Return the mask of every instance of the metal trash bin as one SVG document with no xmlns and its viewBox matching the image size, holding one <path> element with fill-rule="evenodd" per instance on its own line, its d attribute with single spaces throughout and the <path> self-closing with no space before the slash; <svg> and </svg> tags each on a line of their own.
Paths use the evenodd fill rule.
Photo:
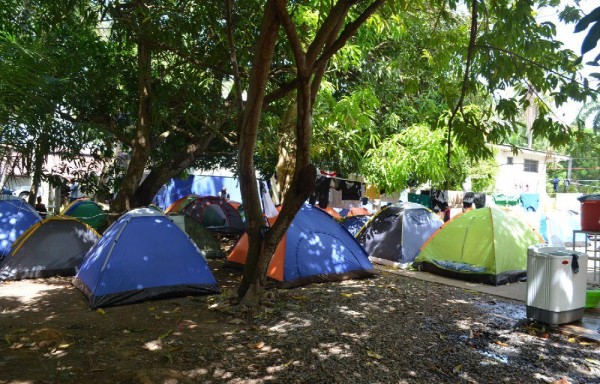
<svg viewBox="0 0 600 384">
<path fill-rule="evenodd" d="M 560 324 L 578 321 L 583 317 L 586 298 L 587 276 L 587 255 L 581 252 L 569 251 L 564 248 L 554 247 L 546 245 L 537 245 L 528 247 L 527 286 L 527 317 L 535 320 L 555 326 Z"/>
</svg>

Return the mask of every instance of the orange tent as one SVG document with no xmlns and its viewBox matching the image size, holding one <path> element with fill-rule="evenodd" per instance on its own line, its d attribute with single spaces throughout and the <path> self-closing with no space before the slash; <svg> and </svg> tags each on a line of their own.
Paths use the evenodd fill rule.
<svg viewBox="0 0 600 384">
<path fill-rule="evenodd" d="M 241 205 L 241 203 L 240 202 L 232 201 L 228 201 L 229 204 L 233 206 L 237 211 Z"/>
<path fill-rule="evenodd" d="M 279 282 L 283 282 L 283 271 L 284 257 L 286 246 L 286 237 L 284 236 L 277 247 L 274 255 L 269 265 L 267 272 L 267 276 Z M 241 266 L 245 265 L 249 246 L 249 242 L 247 233 L 244 233 L 237 242 L 227 258 L 227 263 L 231 266 Z M 277 218 L 276 216 L 272 218 L 267 218 L 270 227 L 273 225 Z"/>
<path fill-rule="evenodd" d="M 328 207 L 324 209 L 323 208 L 319 208 L 326 212 L 330 215 L 335 219 L 338 220 L 342 220 L 342 216 L 335 210 L 331 207 L 328 206 Z M 318 205 L 315 205 L 315 207 L 318 207 Z"/>
<path fill-rule="evenodd" d="M 355 208 L 351 208 L 346 216 L 346 217 L 351 216 L 356 216 L 365 215 L 370 216 L 371 214 L 367 209 L 363 208 L 353 207 Z"/>
<path fill-rule="evenodd" d="M 171 213 L 176 213 L 180 212 L 189 204 L 196 199 L 200 197 L 199 195 L 191 194 L 190 194 L 179 199 L 172 203 L 165 211 L 166 214 Z"/>
<path fill-rule="evenodd" d="M 335 281 L 350 278 L 370 277 L 376 273 L 368 260 L 368 255 L 352 235 L 328 214 L 324 214 L 322 209 L 318 209 L 312 206 L 306 205 L 300 209 L 285 235 L 279 243 L 267 269 L 267 276 L 276 281 L 278 285 L 287 288 L 295 287 L 313 282 Z M 240 237 L 227 259 L 226 265 L 233 267 L 243 266 L 246 262 L 248 251 L 248 236 L 245 234 Z M 270 226 L 274 223 L 277 217 L 268 218 Z"/>
</svg>

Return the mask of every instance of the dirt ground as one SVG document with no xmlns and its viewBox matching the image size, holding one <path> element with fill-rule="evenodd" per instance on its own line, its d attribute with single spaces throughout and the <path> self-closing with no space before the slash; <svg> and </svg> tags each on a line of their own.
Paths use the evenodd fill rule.
<svg viewBox="0 0 600 384">
<path fill-rule="evenodd" d="M 221 268 L 222 261 L 210 261 L 223 291 L 221 295 L 163 300 L 93 311 L 88 308 L 85 297 L 64 278 L 0 283 L 0 384 L 47 383 L 136 383 L 143 384 L 210 383 L 429 383 L 445 382 L 486 383 L 600 383 L 600 347 L 586 340 L 571 338 L 538 324 L 527 323 L 524 319 L 525 308 L 522 304 L 468 290 L 424 282 L 401 276 L 384 274 L 374 279 L 310 285 L 292 290 L 271 290 L 274 305 L 258 316 L 233 311 L 227 298 L 234 294 L 240 277 L 240 272 Z"/>
</svg>

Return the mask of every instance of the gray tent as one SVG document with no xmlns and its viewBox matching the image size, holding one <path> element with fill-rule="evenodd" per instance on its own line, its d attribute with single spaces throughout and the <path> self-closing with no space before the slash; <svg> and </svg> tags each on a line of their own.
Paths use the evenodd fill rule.
<svg viewBox="0 0 600 384">
<path fill-rule="evenodd" d="M 425 242 L 443 223 L 441 219 L 431 211 L 422 205 L 410 202 L 401 204 L 391 205 L 386 207 L 376 214 L 358 234 L 357 239 L 367 252 L 371 261 L 377 263 L 396 266 L 404 268 L 414 261 L 421 247 Z"/>
<path fill-rule="evenodd" d="M 56 276 L 70 276 L 75 275 L 76 269 L 89 249 L 101 237 L 94 229 L 72 217 L 54 216 L 37 223 L 31 227 L 12 244 L 10 255 L 3 259 L 0 265 L 0 280 L 18 280 L 23 279 Z"/>
</svg>

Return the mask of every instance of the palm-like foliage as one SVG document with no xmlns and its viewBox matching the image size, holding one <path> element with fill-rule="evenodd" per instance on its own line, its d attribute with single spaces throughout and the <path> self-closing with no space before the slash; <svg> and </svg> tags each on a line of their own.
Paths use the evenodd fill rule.
<svg viewBox="0 0 600 384">
<path fill-rule="evenodd" d="M 585 127 L 586 122 L 591 119 L 591 126 L 594 132 L 599 133 L 600 131 L 600 101 L 595 101 L 586 104 L 582 107 L 578 115 L 578 122 Z"/>
</svg>

